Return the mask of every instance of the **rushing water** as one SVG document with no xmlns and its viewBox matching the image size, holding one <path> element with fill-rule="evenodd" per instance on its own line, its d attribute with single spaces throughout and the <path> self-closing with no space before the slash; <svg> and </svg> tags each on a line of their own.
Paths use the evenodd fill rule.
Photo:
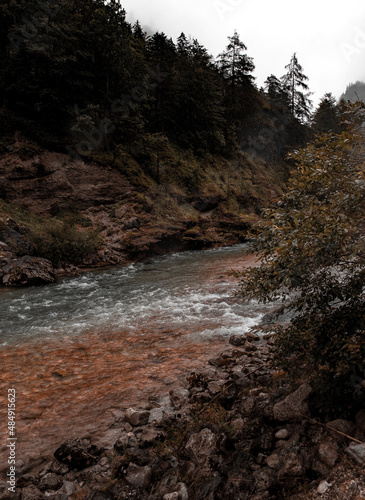
<svg viewBox="0 0 365 500">
<path fill-rule="evenodd" d="M 87 332 L 126 330 L 133 332 L 151 330 L 179 329 L 200 331 L 199 335 L 230 335 L 234 333 L 243 333 L 260 320 L 262 309 L 253 303 L 248 306 L 232 298 L 232 287 L 227 285 L 226 276 L 216 277 L 220 261 L 225 273 L 228 260 L 242 258 L 242 246 L 205 251 L 180 253 L 152 260 L 146 263 L 135 264 L 102 272 L 90 272 L 77 278 L 67 279 L 58 284 L 42 287 L 0 292 L 0 345 L 19 344 L 30 340 L 69 336 Z"/>
<path fill-rule="evenodd" d="M 17 416 L 18 458 L 26 463 L 29 458 L 52 453 L 61 442 L 69 437 L 81 437 L 91 433 L 93 439 L 109 433 L 112 442 L 121 430 L 113 424 L 116 411 L 129 406 L 145 403 L 148 397 L 167 393 L 170 388 L 183 382 L 191 371 L 201 366 L 218 351 L 228 347 L 227 338 L 232 334 L 242 334 L 258 322 L 268 309 L 253 302 L 246 305 L 232 295 L 236 280 L 227 274 L 231 268 L 239 269 L 255 264 L 255 257 L 244 255 L 242 246 L 177 254 L 151 260 L 147 262 L 108 270 L 86 273 L 77 278 L 66 279 L 54 285 L 35 288 L 0 291 L 0 435 L 6 435 L 6 396 L 9 388 L 15 388 L 17 395 Z M 7 453 L 6 445 L 0 445 L 0 473 Z"/>
</svg>

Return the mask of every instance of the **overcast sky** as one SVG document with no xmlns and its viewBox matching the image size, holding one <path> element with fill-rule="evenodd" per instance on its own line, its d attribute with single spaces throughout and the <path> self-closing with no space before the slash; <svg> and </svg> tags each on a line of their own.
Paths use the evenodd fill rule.
<svg viewBox="0 0 365 500">
<path fill-rule="evenodd" d="M 258 87 L 262 86 L 267 76 L 273 74 L 280 78 L 285 72 L 285 66 L 295 51 L 309 81 L 310 90 L 314 93 L 312 97 L 315 105 L 325 92 L 330 92 L 338 98 L 349 83 L 360 80 L 365 82 L 365 0 L 308 0 L 304 1 L 280 0 L 119 0 L 127 13 L 127 20 L 133 24 L 137 18 L 145 29 L 164 32 L 175 41 L 181 32 L 198 40 L 215 57 L 225 49 L 228 37 L 236 30 L 247 47 L 247 54 L 253 58 L 256 67 L 254 74 Z"/>
</svg>

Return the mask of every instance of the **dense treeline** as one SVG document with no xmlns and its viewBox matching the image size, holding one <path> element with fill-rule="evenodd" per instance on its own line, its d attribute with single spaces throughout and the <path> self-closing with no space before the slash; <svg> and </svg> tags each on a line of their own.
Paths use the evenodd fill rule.
<svg viewBox="0 0 365 500">
<path fill-rule="evenodd" d="M 270 160 L 282 157 L 295 146 L 304 145 L 313 133 L 339 132 L 342 108 L 329 93 L 324 96 L 313 116 L 307 79 L 295 52 L 280 79 L 270 74 L 261 90 L 257 88 L 253 74 L 255 66 L 237 32 L 228 38 L 228 45 L 215 61 L 198 41 L 181 34 L 176 43 L 160 31 L 148 37 L 138 22 L 133 26 L 126 21 L 126 13 L 117 0 L 0 0 L 0 107 L 6 112 L 0 114 L 2 132 L 19 128 L 46 146 L 60 146 L 80 155 L 100 149 L 114 151 L 114 156 L 122 149 L 142 150 L 167 140 L 196 152 L 230 154 L 237 146 Z"/>
<path fill-rule="evenodd" d="M 287 76 L 280 81 L 271 75 L 265 90 L 257 88 L 253 76 L 254 62 L 246 53 L 246 48 L 235 31 L 225 51 L 214 61 L 205 48 L 195 39 L 189 39 L 182 33 L 175 43 L 162 32 L 147 37 L 138 22 L 132 27 L 126 20 L 126 13 L 117 1 L 89 0 L 0 0 L 0 102 L 5 110 L 18 118 L 17 127 L 22 123 L 24 129 L 49 143 L 71 144 L 78 154 L 97 149 L 115 149 L 141 141 L 148 135 L 161 135 L 184 148 L 229 154 L 239 140 L 241 146 L 271 157 L 280 155 L 293 145 L 304 140 L 307 131 L 302 119 L 308 117 L 308 98 L 298 91 L 305 78 L 294 54 Z"/>
</svg>

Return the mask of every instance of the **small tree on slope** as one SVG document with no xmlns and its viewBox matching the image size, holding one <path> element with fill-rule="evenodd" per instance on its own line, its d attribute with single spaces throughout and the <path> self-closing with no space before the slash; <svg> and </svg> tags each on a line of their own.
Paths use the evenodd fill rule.
<svg viewBox="0 0 365 500">
<path fill-rule="evenodd" d="M 291 374 L 311 379 L 317 387 L 317 406 L 322 409 L 345 410 L 354 403 L 358 396 L 364 403 L 365 377 L 365 209 L 364 138 L 351 130 L 338 135 L 331 134 L 323 135 L 307 147 L 290 155 L 296 160 L 297 169 L 292 175 L 288 191 L 274 208 L 266 210 L 256 229 L 253 246 L 262 261 L 260 267 L 250 269 L 242 274 L 240 293 L 248 299 L 254 298 L 262 301 L 283 300 L 281 311 L 291 311 L 292 319 L 289 327 L 276 327 L 278 335 L 275 344 L 276 358 L 278 365 Z"/>
</svg>

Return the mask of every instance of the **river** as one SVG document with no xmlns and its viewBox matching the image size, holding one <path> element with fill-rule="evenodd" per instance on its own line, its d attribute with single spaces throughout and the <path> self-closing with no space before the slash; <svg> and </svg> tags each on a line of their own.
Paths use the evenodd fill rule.
<svg viewBox="0 0 365 500">
<path fill-rule="evenodd" d="M 217 352 L 228 346 L 227 339 L 233 334 L 243 334 L 256 324 L 270 308 L 253 302 L 246 304 L 232 295 L 236 280 L 227 274 L 230 269 L 240 269 L 255 264 L 255 257 L 245 254 L 243 245 L 205 251 L 187 252 L 156 258 L 146 262 L 107 270 L 87 272 L 80 277 L 65 279 L 54 285 L 22 289 L 0 291 L 0 395 L 0 435 L 6 435 L 6 399 L 8 388 L 16 388 L 18 459 L 25 463 L 41 454 L 51 454 L 66 437 L 81 437 L 90 434 L 94 438 L 119 431 L 109 427 L 120 409 L 144 403 L 147 398 L 168 392 L 170 388 L 183 383 L 190 371 L 202 365 Z M 0 450 L 0 460 L 4 459 L 7 451 L 3 441 Z"/>
</svg>

